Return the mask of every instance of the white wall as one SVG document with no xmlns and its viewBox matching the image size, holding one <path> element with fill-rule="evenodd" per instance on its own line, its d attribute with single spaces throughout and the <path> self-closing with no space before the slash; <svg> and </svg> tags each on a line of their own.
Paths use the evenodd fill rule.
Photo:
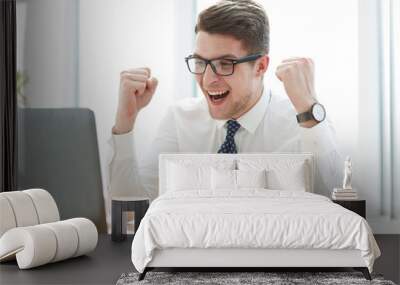
<svg viewBox="0 0 400 285">
<path fill-rule="evenodd" d="M 150 67 L 154 76 L 159 80 L 158 90 L 149 106 L 140 113 L 135 126 L 136 148 L 140 160 L 156 131 L 159 123 L 166 109 L 174 100 L 193 95 L 193 79 L 186 70 L 184 57 L 192 52 L 193 40 L 193 1 L 172 0 L 174 1 L 88 0 L 81 1 L 75 0 L 18 0 L 17 6 L 18 20 L 18 68 L 25 71 L 30 79 L 25 89 L 25 94 L 28 99 L 27 107 L 87 107 L 95 112 L 104 190 L 106 194 L 107 178 L 106 168 L 109 151 L 107 141 L 111 136 L 111 129 L 114 121 L 117 104 L 120 72 L 125 69 L 146 66 Z"/>
<path fill-rule="evenodd" d="M 274 77 L 273 72 L 277 64 L 284 58 L 292 56 L 307 56 L 313 58 L 315 65 L 315 81 L 317 96 L 320 102 L 324 104 L 330 117 L 336 128 L 339 145 L 343 153 L 353 155 L 357 138 L 357 118 L 358 110 L 357 97 L 358 59 L 357 55 L 358 49 L 358 43 L 357 0 L 321 1 L 316 0 L 298 1 L 289 0 L 279 1 L 279 5 L 274 1 L 265 1 L 265 8 L 270 10 L 271 32 L 271 55 L 272 59 L 271 80 L 273 85 L 281 85 Z"/>
<path fill-rule="evenodd" d="M 135 131 L 136 152 L 140 161 L 155 134 L 159 123 L 167 108 L 174 100 L 193 95 L 192 80 L 189 76 L 183 58 L 190 53 L 192 44 L 189 27 L 192 20 L 192 1 L 137 1 L 121 0 L 117 1 L 99 0 L 86 0 L 80 2 L 79 20 L 80 24 L 79 51 L 79 95 L 79 106 L 91 108 L 96 114 L 98 138 L 102 168 L 103 184 L 105 188 L 108 183 L 106 170 L 109 148 L 107 141 L 111 136 L 111 129 L 113 125 L 118 101 L 119 75 L 122 70 L 130 68 L 147 66 L 151 68 L 153 76 L 158 78 L 159 84 L 156 92 L 150 104 L 141 111 L 135 124 Z"/>
<path fill-rule="evenodd" d="M 32 1 L 24 0 L 18 0 L 17 5 L 17 15 L 22 16 L 26 16 L 26 18 L 17 22 L 18 38 L 17 46 L 18 62 L 18 68 L 26 72 L 29 81 L 25 89 L 25 94 L 27 98 L 27 106 L 32 107 L 71 107 L 76 106 L 77 100 L 76 83 L 77 79 L 76 75 L 78 50 L 76 48 L 77 26 L 76 1 L 66 0 L 57 0 L 53 1 L 45 0 L 38 0 Z"/>
<path fill-rule="evenodd" d="M 137 149 L 139 159 L 154 135 L 162 115 L 168 105 L 182 97 L 194 95 L 194 84 L 192 76 L 187 72 L 183 58 L 192 52 L 195 1 L 171 0 L 138 1 L 124 0 L 109 1 L 105 0 L 17 0 L 17 14 L 26 15 L 26 19 L 18 23 L 18 41 L 24 43 L 18 46 L 18 68 L 27 71 L 30 81 L 25 89 L 29 107 L 87 107 L 95 111 L 104 188 L 107 184 L 106 168 L 108 148 L 107 143 L 114 120 L 117 103 L 120 70 L 133 67 L 149 66 L 159 81 L 158 90 L 150 105 L 141 113 L 136 125 Z M 368 199 L 367 216 L 375 232 L 386 233 L 400 231 L 398 222 L 389 221 L 383 214 L 379 181 L 379 141 L 377 104 L 378 82 L 377 56 L 378 48 L 374 34 L 377 28 L 376 15 L 376 0 L 337 0 L 333 1 L 305 0 L 283 0 L 279 1 L 263 0 L 271 25 L 271 66 L 266 80 L 275 89 L 281 89 L 281 83 L 274 77 L 274 69 L 283 58 L 293 56 L 308 56 L 313 58 L 316 64 L 316 87 L 320 101 L 327 107 L 328 113 L 335 125 L 341 151 L 352 156 L 354 165 L 354 185 L 359 189 L 361 197 Z M 198 0 L 198 10 L 214 1 Z"/>
<path fill-rule="evenodd" d="M 382 72 L 379 66 L 380 45 L 378 35 L 377 3 L 381 0 L 333 0 L 329 1 L 311 0 L 283 0 L 279 1 L 267 0 L 258 0 L 264 6 L 270 21 L 270 52 L 271 64 L 265 81 L 276 90 L 282 90 L 282 85 L 275 77 L 274 72 L 276 67 L 283 58 L 294 56 L 306 56 L 314 59 L 316 67 L 315 81 L 318 98 L 326 106 L 328 114 L 336 128 L 339 147 L 342 154 L 351 156 L 353 161 L 353 186 L 358 190 L 360 197 L 367 200 L 367 216 L 374 231 L 378 233 L 400 233 L 400 219 L 392 217 L 399 209 L 389 210 L 400 203 L 392 200 L 399 196 L 400 189 L 394 189 L 394 194 L 382 193 L 380 182 L 381 176 L 380 162 L 379 101 L 379 77 Z M 199 11 L 216 1 L 210 0 L 198 0 Z"/>
<path fill-rule="evenodd" d="M 357 144 L 358 120 L 358 49 L 358 0 L 337 0 L 333 1 L 305 0 L 301 1 L 295 0 L 257 0 L 264 7 L 269 18 L 270 26 L 270 66 L 265 79 L 268 85 L 279 92 L 283 92 L 282 84 L 274 75 L 276 68 L 283 59 L 295 56 L 311 57 L 315 63 L 315 80 L 317 96 L 321 103 L 325 105 L 328 115 L 336 127 L 338 142 L 343 153 L 353 156 Z M 198 12 L 216 1 L 210 0 L 198 0 Z"/>
<path fill-rule="evenodd" d="M 120 72 L 125 69 L 146 66 L 152 68 L 152 75 L 159 79 L 158 89 L 150 105 L 141 112 L 135 127 L 137 135 L 137 147 L 143 149 L 148 145 L 148 141 L 154 136 L 158 124 L 167 107 L 172 101 L 185 96 L 192 96 L 191 89 L 191 82 L 187 82 L 186 78 L 179 78 L 186 68 L 183 60 L 186 50 L 190 50 L 191 46 L 189 41 L 184 42 L 184 49 L 176 39 L 176 24 L 178 5 L 178 1 L 128 1 L 86 0 L 80 2 L 80 38 L 79 42 L 80 52 L 80 95 L 79 106 L 92 108 L 98 116 L 100 141 L 105 144 L 105 138 L 109 136 L 114 119 L 117 105 Z M 190 4 L 185 6 L 190 10 Z M 178 35 L 185 39 L 185 35 Z"/>
</svg>

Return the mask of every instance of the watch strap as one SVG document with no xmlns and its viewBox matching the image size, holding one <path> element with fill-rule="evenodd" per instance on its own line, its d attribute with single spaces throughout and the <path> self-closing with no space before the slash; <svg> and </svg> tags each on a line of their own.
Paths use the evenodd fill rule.
<svg viewBox="0 0 400 285">
<path fill-rule="evenodd" d="M 306 111 L 308 112 L 304 112 L 296 115 L 297 121 L 298 123 L 302 123 L 308 121 L 315 119 L 314 118 L 311 111 Z"/>
</svg>

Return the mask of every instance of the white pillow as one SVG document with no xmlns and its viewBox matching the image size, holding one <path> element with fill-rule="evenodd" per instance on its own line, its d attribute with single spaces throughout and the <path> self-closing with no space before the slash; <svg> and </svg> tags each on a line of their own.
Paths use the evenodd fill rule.
<svg viewBox="0 0 400 285">
<path fill-rule="evenodd" d="M 267 171 L 264 169 L 260 170 L 236 170 L 237 182 L 237 188 L 267 188 Z"/>
<path fill-rule="evenodd" d="M 207 167 L 205 166 L 199 167 L 191 165 L 184 165 L 171 162 L 167 165 L 168 169 L 167 171 L 168 175 L 167 182 L 167 187 L 168 191 L 173 191 L 198 190 L 203 190 L 211 188 L 211 167 Z"/>
<path fill-rule="evenodd" d="M 224 169 L 218 169 L 212 168 L 211 171 L 211 186 L 212 190 L 219 190 L 223 189 L 228 190 L 235 190 L 236 188 L 236 170 Z"/>
<path fill-rule="evenodd" d="M 280 190 L 305 191 L 311 188 L 310 182 L 308 178 L 309 172 L 309 168 L 305 160 L 279 159 L 238 159 L 238 168 L 241 170 L 259 170 L 266 169 L 267 173 L 267 189 Z"/>
<path fill-rule="evenodd" d="M 211 191 L 211 168 L 220 169 L 235 169 L 235 161 L 231 159 L 225 159 L 222 157 L 211 158 L 205 157 L 201 159 L 188 157 L 186 158 L 170 160 L 165 162 L 166 186 L 166 191 L 202 190 Z"/>
<path fill-rule="evenodd" d="M 302 191 L 306 191 L 306 184 L 303 166 L 298 166 L 300 167 L 284 170 L 280 170 L 274 169 L 267 172 L 268 188 L 275 190 L 283 190 Z"/>
<path fill-rule="evenodd" d="M 267 188 L 267 178 L 265 169 L 261 170 L 240 170 L 218 169 L 212 168 L 211 173 L 211 188 L 214 190 L 237 190 L 241 188 Z"/>
</svg>

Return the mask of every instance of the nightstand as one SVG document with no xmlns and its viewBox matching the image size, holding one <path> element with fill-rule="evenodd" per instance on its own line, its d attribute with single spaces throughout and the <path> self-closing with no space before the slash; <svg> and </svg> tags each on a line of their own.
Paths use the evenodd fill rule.
<svg viewBox="0 0 400 285">
<path fill-rule="evenodd" d="M 361 216 L 361 217 L 366 218 L 366 200 L 362 200 L 358 199 L 356 200 L 332 200 L 333 202 L 338 204 L 345 208 L 354 212 Z"/>
<path fill-rule="evenodd" d="M 135 216 L 134 220 L 135 226 L 135 234 L 140 223 L 146 212 L 149 206 L 149 198 L 145 197 L 112 197 L 112 230 L 111 237 L 113 241 L 124 241 L 127 237 L 127 217 L 126 212 L 133 211 Z"/>
</svg>

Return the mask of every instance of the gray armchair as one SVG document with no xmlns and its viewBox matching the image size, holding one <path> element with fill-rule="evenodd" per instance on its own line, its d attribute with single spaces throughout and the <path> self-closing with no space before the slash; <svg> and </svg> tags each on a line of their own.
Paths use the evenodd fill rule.
<svg viewBox="0 0 400 285">
<path fill-rule="evenodd" d="M 95 118 L 93 111 L 86 109 L 71 108 L 59 109 L 25 108 L 19 110 L 18 153 L 18 189 L 37 188 L 46 189 L 54 198 L 59 208 L 60 216 L 62 220 L 78 216 L 88 218 L 94 222 L 99 232 L 106 232 L 105 209 L 103 196 L 100 163 L 97 138 Z"/>
</svg>

